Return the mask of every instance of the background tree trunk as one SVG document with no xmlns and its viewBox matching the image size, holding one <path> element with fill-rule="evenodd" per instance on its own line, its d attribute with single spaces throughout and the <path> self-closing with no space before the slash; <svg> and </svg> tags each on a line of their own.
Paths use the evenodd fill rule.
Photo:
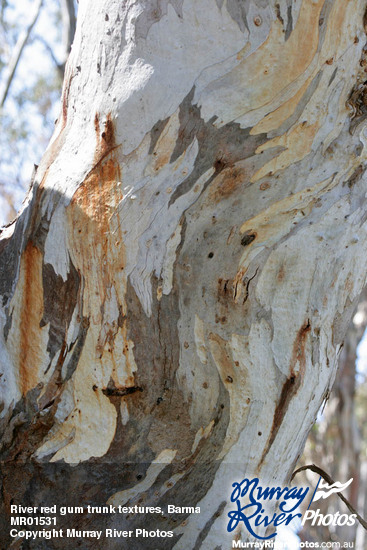
<svg viewBox="0 0 367 550">
<path fill-rule="evenodd" d="M 2 231 L 0 243 L 1 347 L 3 507 L 8 515 L 10 502 L 18 504 L 118 504 L 163 506 L 164 514 L 127 517 L 77 515 L 78 529 L 107 527 L 174 530 L 172 539 L 159 539 L 160 549 L 228 548 L 226 506 L 233 481 L 257 475 L 263 484 L 281 484 L 288 480 L 315 417 L 332 384 L 343 337 L 365 281 L 367 260 L 364 121 L 365 114 L 364 1 L 322 0 L 291 2 L 180 0 L 121 2 L 84 0 L 80 3 L 76 36 L 66 69 L 61 112 L 56 129 L 18 221 Z M 76 548 L 73 539 L 53 539 L 29 548 Z M 166 514 L 166 505 L 201 506 L 201 514 Z M 143 548 L 152 541 L 130 539 L 129 548 Z M 119 548 L 120 541 L 105 539 L 104 548 Z M 95 543 L 84 539 L 83 548 L 92 548 Z M 60 522 L 70 527 L 69 515 Z M 246 540 L 246 531 L 235 536 Z"/>
<path fill-rule="evenodd" d="M 361 295 L 359 304 L 345 336 L 343 348 L 339 358 L 339 366 L 333 388 L 322 415 L 315 427 L 310 433 L 302 459 L 303 464 L 314 463 L 323 468 L 335 480 L 345 482 L 353 477 L 353 482 L 343 493 L 353 507 L 364 516 L 364 498 L 366 491 L 366 484 L 363 473 L 365 468 L 361 440 L 364 440 L 360 421 L 357 417 L 356 388 L 356 371 L 357 347 L 362 338 L 367 326 L 367 291 L 365 288 Z M 311 525 L 308 521 L 303 527 L 300 536 L 303 540 L 312 541 L 352 541 L 358 549 L 364 547 L 365 529 L 358 523 L 352 526 L 335 526 Z M 317 506 L 324 515 L 342 510 L 349 513 L 347 508 L 342 502 L 336 495 L 332 498 L 317 501 Z M 312 486 L 318 475 L 305 470 L 305 476 L 304 485 Z M 300 484 L 300 478 L 296 480 Z"/>
</svg>

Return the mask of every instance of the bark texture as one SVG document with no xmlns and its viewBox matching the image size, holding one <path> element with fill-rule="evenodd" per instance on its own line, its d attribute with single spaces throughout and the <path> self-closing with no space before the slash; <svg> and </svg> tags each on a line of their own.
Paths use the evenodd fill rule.
<svg viewBox="0 0 367 550">
<path fill-rule="evenodd" d="M 263 484 L 281 484 L 288 479 L 318 410 L 333 381 L 342 340 L 366 277 L 367 255 L 365 93 L 364 2 L 340 0 L 266 1 L 215 0 L 84 1 L 80 2 L 76 37 L 66 69 L 61 111 L 56 129 L 18 220 L 0 233 L 0 344 L 1 352 L 3 508 L 7 514 L 11 503 L 67 504 L 82 497 L 83 503 L 200 506 L 202 513 L 130 517 L 129 527 L 172 529 L 175 537 L 159 540 L 159 549 L 227 549 L 231 536 L 226 533 L 226 506 L 233 481 L 258 475 Z M 56 539 L 25 548 L 75 548 L 75 540 Z M 93 526 L 124 527 L 125 517 L 93 517 Z M 78 528 L 89 528 L 91 517 L 77 517 Z M 103 548 L 120 548 L 120 541 L 105 539 Z M 130 540 L 129 548 L 144 548 L 145 541 Z M 84 540 L 82 548 L 92 548 L 95 543 Z M 246 531 L 235 535 L 246 540 Z"/>
</svg>

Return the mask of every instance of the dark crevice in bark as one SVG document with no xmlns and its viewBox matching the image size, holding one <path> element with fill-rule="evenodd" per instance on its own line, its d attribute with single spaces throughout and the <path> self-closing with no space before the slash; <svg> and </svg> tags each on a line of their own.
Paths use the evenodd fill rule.
<svg viewBox="0 0 367 550">
<path fill-rule="evenodd" d="M 247 13 L 250 5 L 246 2 L 242 2 L 238 0 L 227 0 L 226 8 L 228 12 L 232 18 L 238 25 L 239 29 L 244 33 L 246 30 L 249 31 L 249 27 L 247 19 Z"/>
<path fill-rule="evenodd" d="M 112 386 L 105 388 L 102 389 L 102 393 L 108 397 L 121 397 L 132 394 L 136 392 L 143 392 L 143 388 L 139 386 L 123 387 L 110 387 Z"/>
<path fill-rule="evenodd" d="M 351 111 L 349 132 L 353 135 L 360 123 L 364 122 L 367 117 L 367 82 L 366 77 L 367 55 L 367 43 L 363 47 L 360 63 L 360 70 L 354 86 L 351 91 L 348 99 L 346 105 Z M 365 33 L 367 34 L 367 7 L 363 17 L 363 25 Z"/>
<path fill-rule="evenodd" d="M 69 257 L 69 268 L 66 281 L 63 280 L 62 276 L 56 274 L 51 264 L 43 264 L 42 274 L 44 298 L 44 310 L 42 319 L 40 323 L 40 327 L 50 324 L 48 335 L 47 353 L 49 353 L 51 362 L 57 351 L 61 348 L 75 308 L 76 307 L 80 282 L 80 276 Z"/>
<path fill-rule="evenodd" d="M 287 9 L 287 26 L 285 32 L 285 40 L 286 42 L 289 38 L 293 29 L 293 22 L 292 9 L 292 5 L 289 5 Z"/>
<path fill-rule="evenodd" d="M 193 550 L 200 550 L 201 547 L 202 549 L 202 543 L 203 543 L 213 524 L 216 520 L 222 513 L 226 505 L 226 501 L 222 501 L 213 515 L 207 523 L 206 523 L 197 539 L 193 548 Z"/>
<path fill-rule="evenodd" d="M 21 254 L 23 253 L 27 236 L 27 226 L 29 226 L 29 217 L 31 210 L 30 204 L 23 212 L 15 223 L 15 228 L 11 238 L 7 239 L 3 238 L 0 242 L 0 294 L 2 297 L 3 306 L 9 303 L 12 298 L 19 272 Z"/>
<path fill-rule="evenodd" d="M 217 116 L 206 122 L 201 118 L 200 108 L 192 103 L 195 91 L 194 86 L 181 105 L 179 114 L 180 126 L 177 143 L 170 159 L 171 164 L 181 156 L 192 142 L 195 137 L 198 141 L 199 149 L 192 172 L 176 189 L 170 199 L 169 205 L 173 204 L 181 196 L 191 190 L 202 174 L 212 167 L 216 170 L 213 175 L 205 185 L 204 190 L 211 182 L 224 168 L 234 166 L 236 162 L 253 156 L 257 148 L 266 141 L 266 134 L 250 135 L 251 128 L 242 129 L 239 123 L 232 122 L 218 128 L 214 126 Z"/>
<path fill-rule="evenodd" d="M 348 180 L 343 183 L 343 186 L 347 186 L 351 189 L 354 185 L 360 181 L 364 174 L 366 170 L 367 166 L 363 164 L 360 164 L 356 169 Z"/>
<path fill-rule="evenodd" d="M 66 368 L 66 373 L 63 381 L 64 383 L 69 380 L 72 376 L 77 367 L 85 342 L 90 323 L 89 317 L 82 317 L 80 322 L 78 334 L 75 341 L 71 345 L 70 350 L 72 350 L 71 356 L 68 360 Z"/>
<path fill-rule="evenodd" d="M 258 467 L 260 469 L 276 437 L 281 426 L 289 405 L 291 401 L 297 393 L 303 381 L 306 360 L 305 353 L 306 338 L 311 329 L 310 321 L 308 319 L 298 332 L 293 348 L 290 374 L 283 384 L 279 400 L 274 413 L 273 421 L 268 441 L 261 458 Z M 298 371 L 294 370 L 298 363 Z"/>
<path fill-rule="evenodd" d="M 0 427 L 1 431 L 2 448 L 0 454 L 0 460 L 11 463 L 13 461 L 22 462 L 31 459 L 33 453 L 37 450 L 45 436 L 52 427 L 59 399 L 55 399 L 52 405 L 45 414 L 40 408 L 38 401 L 43 385 L 41 382 L 33 389 L 28 392 L 25 397 L 22 397 L 15 406 L 11 414 L 10 418 L 6 418 Z"/>
<path fill-rule="evenodd" d="M 152 128 L 150 132 L 151 141 L 150 146 L 148 153 L 150 156 L 153 152 L 155 147 L 156 147 L 157 143 L 163 132 L 169 120 L 169 118 L 165 118 L 167 119 L 157 121 L 157 122 Z"/>
</svg>

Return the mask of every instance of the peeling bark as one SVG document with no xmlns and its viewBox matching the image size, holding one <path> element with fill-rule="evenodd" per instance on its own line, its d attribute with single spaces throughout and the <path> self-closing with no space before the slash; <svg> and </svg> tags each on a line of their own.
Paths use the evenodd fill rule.
<svg viewBox="0 0 367 550">
<path fill-rule="evenodd" d="M 172 529 L 175 537 L 158 541 L 161 549 L 227 548 L 231 537 L 225 531 L 228 498 L 233 481 L 258 475 L 263 485 L 286 483 L 322 402 L 331 387 L 345 331 L 366 279 L 367 247 L 364 111 L 364 1 L 316 0 L 265 2 L 260 0 L 129 2 L 100 1 L 80 3 L 78 26 L 65 75 L 61 115 L 26 202 L 15 223 L 0 234 L 1 352 L 3 509 L 7 518 L 10 503 L 67 504 L 67 495 L 83 495 L 83 504 L 125 504 L 201 506 L 201 513 L 121 518 L 94 516 L 93 527 Z M 73 539 L 52 540 L 36 548 L 75 548 Z M 78 517 L 78 529 L 88 529 L 91 517 Z M 105 539 L 103 548 L 118 548 L 120 541 Z M 129 548 L 143 548 L 144 541 L 130 540 Z M 246 531 L 234 534 L 246 541 Z"/>
</svg>

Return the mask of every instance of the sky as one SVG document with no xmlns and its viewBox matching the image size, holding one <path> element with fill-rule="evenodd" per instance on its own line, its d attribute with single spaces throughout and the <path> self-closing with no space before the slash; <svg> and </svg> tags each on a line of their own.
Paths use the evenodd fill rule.
<svg viewBox="0 0 367 550">
<path fill-rule="evenodd" d="M 13 198 L 16 210 L 19 208 L 28 188 L 33 171 L 34 164 L 38 164 L 46 148 L 53 131 L 54 121 L 59 113 L 61 89 L 56 87 L 51 94 L 41 93 L 49 86 L 54 86 L 55 65 L 45 43 L 51 48 L 57 60 L 62 58 L 60 9 L 58 0 L 46 0 L 43 4 L 38 20 L 32 31 L 29 43 L 24 49 L 3 110 L 0 117 L 0 123 L 2 130 L 0 137 L 0 225 L 8 221 L 11 214 L 8 204 L 9 194 Z M 29 22 L 35 0 L 10 0 L 4 15 L 10 30 L 5 35 L 0 35 L 0 43 L 1 61 L 6 65 L 18 36 L 21 31 Z M 38 100 L 50 108 L 42 110 L 48 115 L 40 114 L 40 108 L 28 100 L 35 85 L 41 79 L 45 80 L 43 86 L 38 85 Z M 13 141 L 11 135 L 20 135 L 23 130 L 29 135 L 25 139 Z M 2 88 L 6 75 L 6 67 L 0 72 L 0 89 Z"/>
</svg>

